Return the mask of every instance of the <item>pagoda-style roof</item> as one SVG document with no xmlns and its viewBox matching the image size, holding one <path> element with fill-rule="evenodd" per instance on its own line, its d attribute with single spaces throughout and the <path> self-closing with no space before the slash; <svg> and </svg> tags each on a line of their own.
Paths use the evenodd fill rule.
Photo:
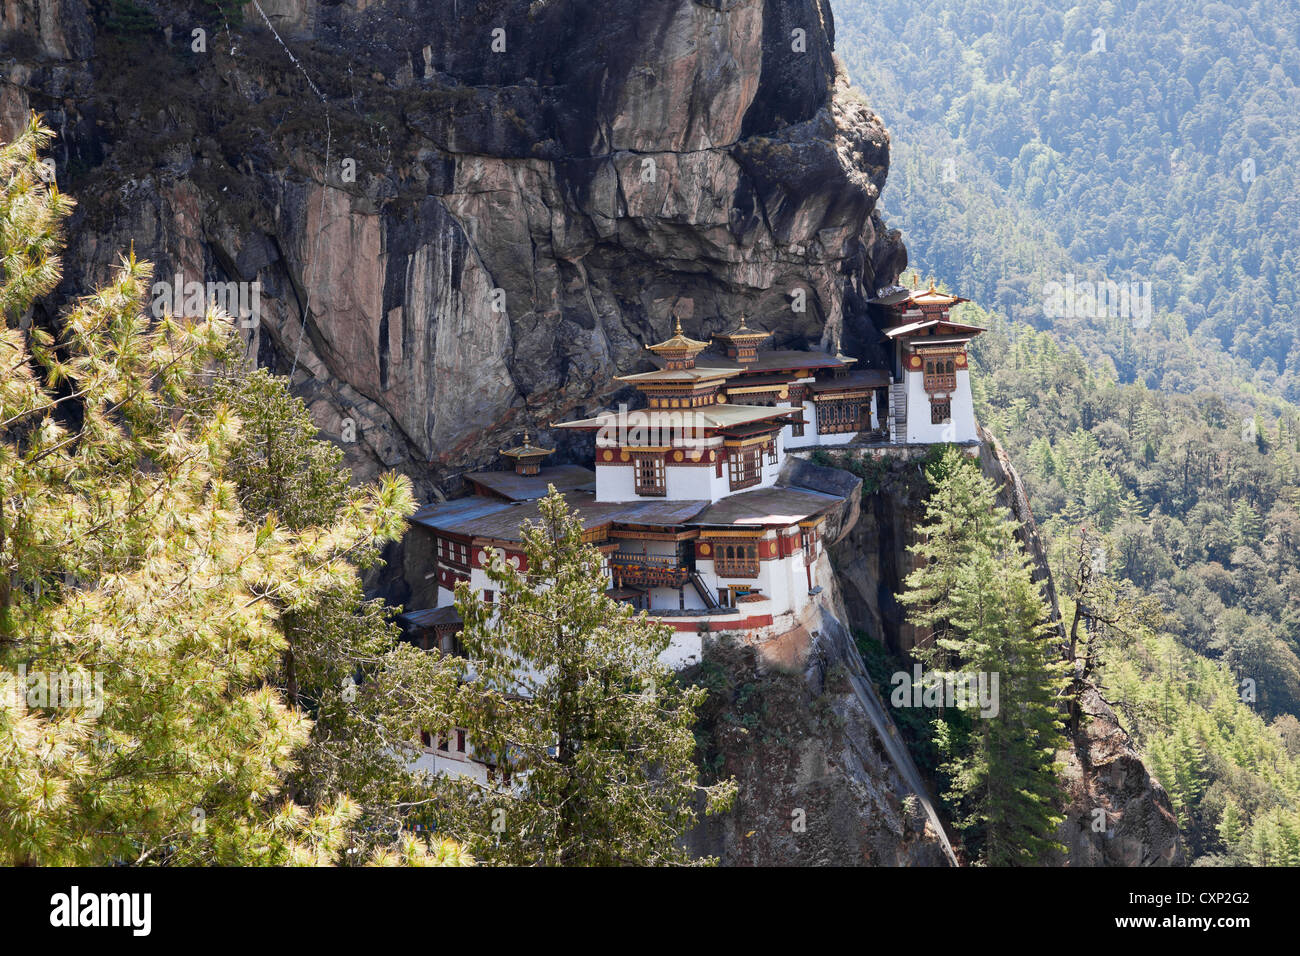
<svg viewBox="0 0 1300 956">
<path fill-rule="evenodd" d="M 912 288 L 899 285 L 891 286 L 879 291 L 871 303 L 904 312 L 916 309 L 932 312 L 937 311 L 946 311 L 956 304 L 970 301 L 963 297 L 938 291 L 932 278 L 927 289 L 922 290 L 917 285 L 917 278 L 914 273 Z"/>
<path fill-rule="evenodd" d="M 689 338 L 683 334 L 680 318 L 676 318 L 674 335 L 665 341 L 651 345 L 646 345 L 645 349 L 653 352 L 669 363 L 670 367 L 680 365 L 690 368 L 696 355 L 708 347 L 709 343 Z"/>
<path fill-rule="evenodd" d="M 618 381 L 632 384 L 649 383 L 692 385 L 699 382 L 720 381 L 737 374 L 737 369 L 693 366 L 689 368 L 668 368 L 614 377 Z"/>
<path fill-rule="evenodd" d="M 547 449 L 532 444 L 527 432 L 525 432 L 522 444 L 509 449 L 501 449 L 499 454 L 516 459 L 528 457 L 544 457 L 553 453 L 555 449 Z"/>
<path fill-rule="evenodd" d="M 728 357 L 743 365 L 748 365 L 755 361 L 759 342 L 768 337 L 773 333 L 749 329 L 743 313 L 740 324 L 736 329 L 714 336 L 714 341 L 722 343 Z"/>
<path fill-rule="evenodd" d="M 952 306 L 969 300 L 959 296 L 944 293 L 936 290 L 932 280 L 929 289 L 919 293 L 913 292 L 909 298 L 910 303 L 914 306 L 929 310 L 940 309 L 947 310 Z"/>
<path fill-rule="evenodd" d="M 884 330 L 884 334 L 891 339 L 915 337 L 964 335 L 967 339 L 983 332 L 985 328 L 944 319 L 932 318 L 916 321 Z"/>
<path fill-rule="evenodd" d="M 711 340 L 737 346 L 746 345 L 755 345 L 759 342 L 771 336 L 772 332 L 750 329 L 747 325 L 747 319 L 743 314 L 739 326 L 732 330 L 714 335 Z"/>
<path fill-rule="evenodd" d="M 534 474 L 538 471 L 541 460 L 554 452 L 554 449 L 548 449 L 532 444 L 527 432 L 525 432 L 522 444 L 509 449 L 501 449 L 500 454 L 515 460 L 516 471 L 520 474 Z"/>
</svg>

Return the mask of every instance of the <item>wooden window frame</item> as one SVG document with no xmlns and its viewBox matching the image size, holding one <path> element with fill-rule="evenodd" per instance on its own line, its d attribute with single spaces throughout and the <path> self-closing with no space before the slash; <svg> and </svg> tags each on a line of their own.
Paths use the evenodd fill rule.
<svg viewBox="0 0 1300 956">
<path fill-rule="evenodd" d="M 944 353 L 923 357 L 923 390 L 930 392 L 951 392 L 956 390 L 956 377 L 955 354 Z"/>
<path fill-rule="evenodd" d="M 635 494 L 645 497 L 666 497 L 666 465 L 664 457 L 661 453 L 634 453 L 632 459 Z"/>
<path fill-rule="evenodd" d="M 759 578 L 761 567 L 758 539 L 746 539 L 719 539 L 712 542 L 715 576 L 722 578 Z"/>
<path fill-rule="evenodd" d="M 940 401 L 931 399 L 931 425 L 941 425 L 950 424 L 952 420 L 951 408 L 952 404 L 951 399 Z"/>
<path fill-rule="evenodd" d="M 763 467 L 761 446 L 751 445 L 730 450 L 727 457 L 729 486 L 733 492 L 761 484 Z"/>
<path fill-rule="evenodd" d="M 817 429 L 819 434 L 841 434 L 850 433 L 855 434 L 869 427 L 870 419 L 869 407 L 867 413 L 867 422 L 863 424 L 863 398 L 830 399 L 816 403 L 817 415 Z"/>
</svg>

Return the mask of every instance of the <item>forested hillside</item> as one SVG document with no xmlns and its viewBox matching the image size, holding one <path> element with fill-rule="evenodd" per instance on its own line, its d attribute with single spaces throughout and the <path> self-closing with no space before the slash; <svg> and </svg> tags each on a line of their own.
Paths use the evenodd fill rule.
<svg viewBox="0 0 1300 956">
<path fill-rule="evenodd" d="M 1051 326 L 1090 355 L 1113 358 L 1120 378 L 1188 392 L 1198 385 L 1221 387 L 1229 377 L 1294 401 L 1300 398 L 1300 319 L 1297 315 L 1300 98 L 1300 7 L 1286 4 L 1153 1 L 1091 4 L 1016 0 L 835 0 L 838 54 L 891 131 L 894 162 L 883 198 L 888 220 L 902 229 L 914 262 L 943 276 L 963 292 L 1020 320 Z M 1068 281 L 1068 276 L 1152 285 L 1150 316 L 1044 315 L 1044 283 Z"/>
<path fill-rule="evenodd" d="M 837 48 L 845 67 L 890 128 L 894 161 L 883 199 L 889 221 L 903 230 L 913 264 L 982 304 L 967 316 L 990 329 L 975 347 L 977 413 L 1013 454 L 1049 543 L 1067 621 L 1080 604 L 1096 639 L 1088 664 L 1173 799 L 1192 856 L 1204 862 L 1300 863 L 1300 489 L 1300 324 L 1294 295 L 1299 264 L 1300 9 L 1292 5 L 1144 2 L 1084 4 L 998 0 L 836 0 Z M 1052 289 L 1086 281 L 1111 281 L 1135 293 L 1128 309 L 1052 302 Z M 1107 588 L 1107 611 L 1071 589 L 1081 559 Z"/>
<path fill-rule="evenodd" d="M 1300 694 L 1300 417 L 1292 411 L 1272 423 L 1236 416 L 1217 395 L 1189 397 L 1118 382 L 1110 371 L 1091 368 L 1078 348 L 1060 346 L 1051 335 L 969 306 L 968 318 L 991 327 L 977 342 L 976 399 L 980 417 L 1011 449 L 1051 548 L 1051 562 L 1071 616 L 1079 537 L 1086 536 L 1084 559 L 1096 578 L 1109 580 L 1125 592 L 1094 627 L 1096 668 L 1103 692 L 1134 733 L 1153 772 L 1169 791 L 1193 856 L 1259 864 L 1300 863 Z"/>
</svg>

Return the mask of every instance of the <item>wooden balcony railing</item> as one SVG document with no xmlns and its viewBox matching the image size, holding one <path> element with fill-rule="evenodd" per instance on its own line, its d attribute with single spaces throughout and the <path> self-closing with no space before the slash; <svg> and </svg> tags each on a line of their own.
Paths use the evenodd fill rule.
<svg viewBox="0 0 1300 956">
<path fill-rule="evenodd" d="M 758 559 L 733 559 L 729 560 L 715 556 L 714 565 L 716 576 L 726 578 L 758 578 L 760 570 L 760 565 Z"/>
<path fill-rule="evenodd" d="M 689 571 L 684 567 L 680 566 L 677 557 L 634 554 L 623 552 L 616 552 L 610 555 L 609 564 L 610 570 L 616 580 L 622 583 L 645 586 L 682 587 L 688 582 Z"/>
</svg>

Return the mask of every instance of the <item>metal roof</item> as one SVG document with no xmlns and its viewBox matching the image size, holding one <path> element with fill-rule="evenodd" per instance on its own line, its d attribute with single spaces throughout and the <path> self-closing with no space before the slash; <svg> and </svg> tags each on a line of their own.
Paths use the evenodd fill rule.
<svg viewBox="0 0 1300 956">
<path fill-rule="evenodd" d="M 523 539 L 519 528 L 526 521 L 540 522 L 539 501 L 509 502 L 477 496 L 422 508 L 412 519 L 423 526 L 447 533 L 515 542 Z M 566 501 L 588 531 L 615 523 L 660 526 L 677 526 L 687 523 L 709 503 L 702 500 L 655 500 L 618 503 L 596 501 L 593 493 L 583 491 L 565 493 Z"/>
<path fill-rule="evenodd" d="M 514 471 L 475 472 L 464 475 L 465 479 L 513 501 L 523 501 L 544 497 L 548 492 L 548 486 L 553 485 L 560 491 L 578 490 L 588 486 L 594 486 L 595 474 L 592 470 L 576 465 L 563 465 L 540 469 L 536 475 L 521 475 Z"/>
<path fill-rule="evenodd" d="M 449 530 L 467 521 L 472 521 L 492 515 L 500 511 L 516 507 L 510 502 L 483 496 L 473 496 L 440 503 L 428 504 L 416 511 L 410 520 L 415 523 L 428 527 Z"/>
<path fill-rule="evenodd" d="M 724 368 L 704 367 L 698 366 L 686 369 L 661 369 L 615 377 L 617 381 L 632 383 L 657 382 L 672 382 L 691 383 L 714 380 L 722 380 L 737 374 L 737 370 Z"/>
<path fill-rule="evenodd" d="M 689 524 L 719 526 L 784 526 L 806 519 L 842 502 L 843 498 L 806 489 L 789 487 L 774 487 L 731 495 L 711 505 L 693 519 Z"/>
<path fill-rule="evenodd" d="M 966 324 L 946 319 L 930 318 L 909 323 L 884 330 L 884 334 L 891 338 L 915 334 L 922 331 L 942 325 L 974 333 L 983 332 L 985 328 Z"/>
<path fill-rule="evenodd" d="M 861 369 L 839 377 L 815 382 L 809 386 L 814 393 L 830 392 L 855 388 L 882 387 L 891 384 L 891 377 L 889 371 L 882 369 Z"/>
<path fill-rule="evenodd" d="M 452 625 L 462 623 L 460 616 L 453 604 L 448 606 L 434 609 L 425 609 L 405 612 L 397 617 L 398 621 L 410 627 L 420 629 L 439 626 Z"/>
<path fill-rule="evenodd" d="M 707 353 L 699 357 L 698 362 L 707 362 L 710 367 L 756 372 L 768 372 L 786 369 L 796 370 L 835 367 L 841 367 L 846 363 L 825 352 L 818 350 L 759 350 L 753 360 L 743 364 L 724 357 L 716 357 Z"/>
</svg>

